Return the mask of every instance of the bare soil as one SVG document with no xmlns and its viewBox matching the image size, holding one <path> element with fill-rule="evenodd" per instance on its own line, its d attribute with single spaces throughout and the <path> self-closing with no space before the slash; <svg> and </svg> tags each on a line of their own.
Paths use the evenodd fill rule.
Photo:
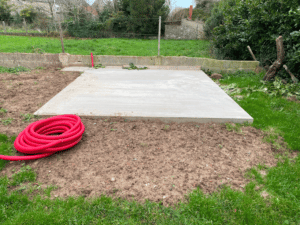
<svg viewBox="0 0 300 225">
<path fill-rule="evenodd" d="M 72 196 L 99 197 L 103 194 L 111 197 L 137 201 L 142 203 L 147 199 L 168 206 L 173 206 L 179 201 L 184 202 L 188 201 L 187 194 L 198 187 L 206 194 L 210 194 L 228 183 L 233 189 L 242 190 L 248 181 L 244 176 L 245 172 L 253 166 L 263 163 L 269 166 L 276 166 L 277 162 L 273 155 L 278 152 L 271 144 L 262 142 L 265 133 L 252 127 L 241 127 L 241 133 L 234 131 L 228 131 L 225 124 L 211 123 L 172 123 L 166 124 L 158 120 L 154 121 L 126 121 L 120 117 L 114 117 L 103 119 L 91 117 L 80 117 L 86 129 L 82 139 L 74 148 L 59 152 L 46 158 L 29 161 L 11 161 L 0 173 L 9 177 L 13 174 L 13 168 L 18 172 L 23 163 L 32 167 L 37 174 L 37 182 L 42 183 L 42 189 L 53 184 L 59 187 L 51 192 L 51 199 L 58 197 L 66 198 Z M 32 114 L 74 80 L 82 73 L 78 72 L 63 72 L 53 67 L 45 70 L 33 70 L 29 72 L 23 72 L 18 75 L 12 74 L 1 74 L 0 89 L 0 107 L 9 110 L 5 115 L 0 115 L 2 122 L 9 118 L 13 118 L 12 123 L 7 125 L 0 124 L 0 132 L 9 136 L 17 135 L 31 123 L 47 117 L 34 118 L 29 122 L 23 121 L 21 114 Z M 14 149 L 16 155 L 20 156 L 24 154 L 18 152 Z M 16 187 L 9 187 L 10 192 Z M 283 138 L 281 138 L 282 145 L 284 146 Z M 279 151 L 286 151 L 285 147 Z M 297 152 L 290 153 L 295 156 Z"/>
</svg>

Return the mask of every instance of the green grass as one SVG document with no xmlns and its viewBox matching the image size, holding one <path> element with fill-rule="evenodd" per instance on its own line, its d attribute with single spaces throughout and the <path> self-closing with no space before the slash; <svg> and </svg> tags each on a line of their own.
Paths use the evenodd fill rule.
<svg viewBox="0 0 300 225">
<path fill-rule="evenodd" d="M 199 188 L 190 194 L 188 203 L 180 203 L 174 208 L 162 206 L 148 201 L 144 204 L 139 204 L 134 201 L 114 200 L 103 195 L 98 198 L 86 199 L 82 196 L 77 198 L 70 197 L 66 200 L 57 199 L 49 200 L 50 192 L 57 187 L 50 186 L 43 190 L 39 185 L 33 185 L 36 175 L 34 170 L 24 164 L 21 170 L 15 173 L 12 177 L 2 176 L 0 180 L 0 224 L 7 224 L 258 224 L 300 224 L 300 157 L 291 160 L 287 155 L 276 155 L 280 159 L 276 167 L 271 167 L 261 164 L 255 166 L 244 175 L 250 180 L 245 187 L 245 192 L 236 191 L 227 186 L 211 195 L 204 195 Z M 258 74 L 238 72 L 234 74 L 224 74 L 220 82 L 222 86 L 237 102 L 243 108 L 255 119 L 251 125 L 247 123 L 234 125 L 226 124 L 227 130 L 238 131 L 241 126 L 251 126 L 267 131 L 266 141 L 276 145 L 279 132 L 283 136 L 290 149 L 300 151 L 300 124 L 299 117 L 300 108 L 299 103 L 289 102 L 281 97 L 276 90 L 278 86 L 278 81 L 267 85 L 260 82 L 264 74 Z M 9 138 L 5 135 L 0 135 L 0 154 L 13 155 L 12 143 L 16 137 Z M 18 187 L 12 193 L 8 194 L 7 190 L 8 186 Z M 297 95 L 297 89 L 290 88 L 291 92 L 285 93 L 287 95 L 292 93 Z M 233 97 L 237 93 L 245 97 L 239 100 Z M 0 159 L 0 170 L 4 167 L 6 162 Z M 270 196 L 265 199 L 260 195 L 264 191 Z M 267 171 L 267 175 L 263 177 L 259 172 L 261 170 Z M 267 87 L 270 92 L 262 92 Z M 283 91 L 287 87 L 280 86 Z"/>
<path fill-rule="evenodd" d="M 19 67 L 9 68 L 6 67 L 0 66 L 0 73 L 11 73 L 18 74 L 20 72 L 25 72 L 30 71 L 30 69 L 20 66 Z"/>
<path fill-rule="evenodd" d="M 7 28 L 6 26 L 6 33 L 26 33 L 26 30 L 24 29 L 18 28 L 20 29 L 14 28 Z M 30 33 L 46 33 L 44 32 L 40 32 L 36 30 L 32 30 L 28 29 L 27 32 Z M 3 27 L 0 27 L 1 28 L 0 33 L 5 33 L 5 31 Z"/>
<path fill-rule="evenodd" d="M 77 40 L 75 39 L 64 39 L 64 44 L 65 52 L 74 55 L 90 55 L 92 51 L 93 55 L 116 55 L 139 56 L 157 56 L 158 52 L 158 40 L 127 39 L 121 38 L 107 38 L 105 39 L 89 39 L 85 40 L 81 39 Z M 35 52 L 42 53 L 51 53 L 56 54 L 62 52 L 61 43 L 59 38 L 34 37 L 14 36 L 6 36 L 0 35 L 0 52 L 11 53 L 19 52 L 22 53 L 31 53 Z M 160 56 L 179 56 L 196 57 L 211 58 L 207 49 L 210 45 L 209 41 L 203 40 L 161 40 L 160 45 Z"/>
</svg>

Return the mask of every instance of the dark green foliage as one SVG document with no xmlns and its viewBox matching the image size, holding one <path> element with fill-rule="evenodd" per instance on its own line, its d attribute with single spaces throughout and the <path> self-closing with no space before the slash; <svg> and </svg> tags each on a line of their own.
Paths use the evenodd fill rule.
<svg viewBox="0 0 300 225">
<path fill-rule="evenodd" d="M 82 38 L 93 38 L 102 37 L 101 35 L 101 31 L 104 31 L 105 25 L 102 23 L 95 21 L 91 21 L 83 19 L 78 22 L 76 21 L 75 23 L 71 22 L 67 22 L 63 23 L 62 24 L 63 27 L 67 27 L 68 34 L 71 36 Z"/>
<path fill-rule="evenodd" d="M 281 34 L 283 41 L 285 53 L 285 58 L 283 64 L 286 64 L 290 71 L 299 79 L 300 60 L 300 46 L 299 42 L 300 32 L 300 10 L 297 9 L 300 5 L 299 0 L 255 0 L 251 1 L 229 0 L 225 0 L 219 4 L 219 7 L 215 7 L 212 14 L 212 18 L 208 19 L 207 24 L 212 35 L 208 35 L 212 42 L 214 56 L 218 59 L 241 60 L 253 60 L 247 48 L 249 44 L 255 56 L 262 66 L 271 65 L 277 59 L 276 40 Z M 283 67 L 278 71 L 277 76 L 284 78 L 290 81 L 290 76 Z M 222 15 L 225 19 L 222 21 Z"/>
<path fill-rule="evenodd" d="M 127 23 L 123 22 L 123 24 L 127 24 L 126 30 L 129 32 L 152 35 L 156 35 L 158 32 L 158 19 L 161 15 L 162 24 L 161 29 L 161 33 L 164 34 L 165 28 L 163 21 L 165 21 L 170 11 L 169 7 L 164 5 L 166 0 L 159 0 L 155 1 L 147 0 L 122 0 L 120 10 L 124 12 L 124 16 L 128 18 Z"/>
<path fill-rule="evenodd" d="M 83 38 L 112 37 L 112 36 L 123 37 L 133 37 L 137 38 L 153 36 L 158 34 L 158 25 L 159 16 L 163 17 L 162 18 L 161 34 L 164 35 L 165 27 L 163 21 L 165 21 L 169 13 L 169 7 L 165 6 L 165 0 L 152 1 L 146 0 L 122 0 L 117 3 L 120 11 L 115 12 L 111 5 L 106 5 L 103 11 L 99 12 L 99 21 L 93 21 L 85 17 L 79 17 L 79 19 L 64 23 L 63 26 L 67 27 L 68 33 L 72 36 Z M 73 14 L 68 16 L 74 16 Z"/>
<path fill-rule="evenodd" d="M 21 15 L 17 12 L 15 16 L 14 15 L 11 21 L 14 25 L 14 26 L 19 25 L 17 26 L 22 27 L 23 23 L 23 19 Z"/>
<path fill-rule="evenodd" d="M 105 5 L 103 10 L 101 11 L 102 12 L 98 11 L 99 18 L 99 22 L 105 23 L 111 16 L 112 12 L 113 14 L 113 10 L 110 6 L 106 5 Z"/>
<path fill-rule="evenodd" d="M 21 9 L 20 16 L 21 14 L 22 18 L 25 18 L 26 22 L 29 23 L 33 23 L 33 21 L 37 18 L 38 14 L 38 12 L 32 7 L 34 6 L 30 6 L 28 7 L 27 7 L 22 10 Z"/>
<path fill-rule="evenodd" d="M 192 13 L 192 20 L 198 19 L 199 20 L 203 20 L 205 22 L 210 16 L 210 11 L 208 12 L 204 11 L 206 10 L 200 9 L 194 9 Z"/>
<path fill-rule="evenodd" d="M 6 3 L 8 3 L 8 0 L 0 0 L 0 21 L 6 21 L 10 19 L 11 19 L 11 14 L 10 16 L 11 10 L 11 6 L 10 6 Z"/>
<path fill-rule="evenodd" d="M 214 28 L 224 24 L 224 13 L 222 9 L 224 3 L 223 1 L 221 5 L 218 1 L 213 7 L 211 10 L 210 15 L 209 19 L 208 17 L 203 28 L 204 33 L 207 39 L 212 39 L 212 32 L 214 29 Z M 232 5 L 236 4 L 235 3 L 235 0 L 230 0 L 225 3 Z"/>
</svg>

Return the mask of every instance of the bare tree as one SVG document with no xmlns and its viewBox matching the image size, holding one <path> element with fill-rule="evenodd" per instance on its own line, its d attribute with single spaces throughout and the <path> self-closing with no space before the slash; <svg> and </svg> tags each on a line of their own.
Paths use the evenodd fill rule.
<svg viewBox="0 0 300 225">
<path fill-rule="evenodd" d="M 79 21 L 79 17 L 82 15 L 86 15 L 87 13 L 87 12 L 84 8 L 89 6 L 89 4 L 84 0 L 55 0 L 55 3 L 55 4 L 59 5 L 59 12 L 65 16 L 69 16 L 74 17 L 74 21 Z M 54 0 L 48 0 L 50 1 L 54 1 Z"/>
</svg>

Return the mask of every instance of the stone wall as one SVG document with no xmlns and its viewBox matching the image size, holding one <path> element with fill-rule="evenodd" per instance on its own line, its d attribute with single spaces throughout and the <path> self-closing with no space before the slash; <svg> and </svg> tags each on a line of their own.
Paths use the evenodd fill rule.
<svg viewBox="0 0 300 225">
<path fill-rule="evenodd" d="M 37 67 L 62 66 L 62 63 L 59 58 L 59 54 L 47 54 L 27 53 L 0 53 L 0 66 L 8 67 L 10 68 L 14 67 L 21 66 L 28 68 L 33 69 Z"/>
<path fill-rule="evenodd" d="M 181 25 L 165 25 L 165 34 L 164 39 L 186 39 L 184 40 L 193 39 L 204 39 L 205 37 L 203 30 L 204 22 L 202 21 L 194 20 L 196 21 L 191 21 L 187 19 L 182 19 L 181 21 Z"/>
<path fill-rule="evenodd" d="M 94 65 L 101 64 L 107 66 L 120 66 L 127 65 L 131 63 L 135 65 L 146 65 L 169 66 L 201 66 L 201 69 L 208 70 L 219 73 L 220 72 L 235 72 L 238 70 L 249 72 L 250 71 L 256 72 L 259 65 L 259 61 L 242 61 L 220 60 L 205 58 L 191 57 L 179 56 L 181 57 L 171 56 L 123 56 L 101 55 L 94 55 Z M 9 67 L 14 67 L 21 66 L 32 69 L 39 67 L 58 66 L 56 67 L 82 66 L 91 67 L 91 55 L 71 55 L 67 53 L 53 54 L 22 53 L 0 53 L 0 66 Z"/>
</svg>

